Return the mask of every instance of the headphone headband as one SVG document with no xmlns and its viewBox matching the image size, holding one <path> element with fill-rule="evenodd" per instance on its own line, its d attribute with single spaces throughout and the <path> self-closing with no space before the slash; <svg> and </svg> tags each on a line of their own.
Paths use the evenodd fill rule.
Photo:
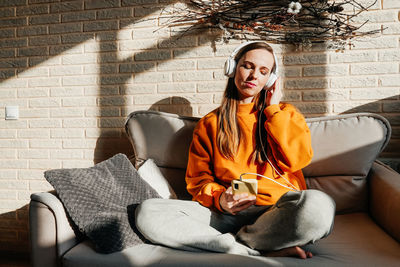
<svg viewBox="0 0 400 267">
<path fill-rule="evenodd" d="M 241 43 L 240 45 L 236 47 L 229 57 L 233 59 L 235 59 L 236 56 L 239 51 L 243 48 L 251 44 L 256 43 L 266 43 L 262 41 L 249 41 L 247 42 Z"/>
<path fill-rule="evenodd" d="M 254 43 L 267 43 L 263 41 L 249 41 L 241 44 L 237 47 L 234 50 L 228 58 L 225 63 L 224 70 L 224 74 L 230 78 L 234 77 L 236 69 L 237 62 L 236 62 L 235 58 L 240 51 L 247 46 Z M 278 69 L 278 64 L 277 59 L 274 52 L 272 50 L 272 54 L 274 58 L 275 63 L 273 68 L 271 71 L 270 76 L 265 86 L 266 87 L 268 88 L 272 86 L 275 82 L 278 76 L 277 77 Z"/>
</svg>

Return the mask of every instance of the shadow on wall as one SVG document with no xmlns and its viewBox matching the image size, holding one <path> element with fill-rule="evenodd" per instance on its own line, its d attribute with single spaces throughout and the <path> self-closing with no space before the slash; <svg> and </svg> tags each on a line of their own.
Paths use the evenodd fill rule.
<svg viewBox="0 0 400 267">
<path fill-rule="evenodd" d="M 23 206 L 16 210 L 0 214 L 0 221 L 5 222 L 9 222 L 10 224 L 9 226 L 10 230 L 4 229 L 0 229 L 1 238 L 5 240 L 12 240 L 17 241 L 21 243 L 27 243 L 29 239 L 28 225 L 29 223 L 28 204 Z M 6 244 L 0 243 L 0 251 L 8 251 L 9 249 Z M 18 257 L 25 259 L 27 255 L 21 254 L 22 255 L 17 254 L 22 250 L 14 250 Z M 0 263 L 3 263 L 3 259 L 7 261 L 7 257 L 12 257 L 15 255 L 8 255 L 8 253 L 6 258 L 2 258 L 0 254 Z M 4 226 L 2 224 L 1 228 Z"/>
<path fill-rule="evenodd" d="M 329 49 L 326 44 L 315 44 L 309 49 L 305 48 L 298 50 L 289 46 L 283 51 L 281 56 L 284 67 L 281 68 L 284 79 L 283 88 L 284 95 L 283 102 L 288 102 L 294 105 L 307 117 L 323 116 L 331 111 L 326 102 L 328 99 L 338 97 L 334 91 L 326 91 L 329 87 L 329 78 L 331 69 L 327 66 L 329 58 L 326 52 Z"/>
<path fill-rule="evenodd" d="M 13 77 L 25 70 L 24 68 L 32 68 L 79 45 L 91 39 L 99 41 L 108 42 L 100 45 L 100 52 L 112 52 L 109 54 L 103 54 L 103 63 L 114 63 L 118 57 L 116 53 L 118 49 L 116 41 L 120 29 L 133 27 L 135 23 L 142 22 L 146 16 L 162 11 L 167 5 L 172 5 L 180 0 L 172 0 L 168 1 L 164 4 L 146 3 L 142 4 L 137 4 L 138 1 L 104 1 L 82 0 L 61 0 L 61 2 L 51 4 L 49 8 L 47 2 L 58 2 L 56 1 L 43 1 L 44 5 L 30 5 L 26 3 L 29 1 L 16 1 L 16 3 L 9 2 L 8 7 L 16 7 L 22 10 L 18 10 L 16 19 L 7 19 L 7 27 L 17 27 L 18 36 L 38 36 L 42 38 L 32 38 L 29 45 L 34 46 L 49 47 L 49 49 L 38 49 L 35 51 L 24 48 L 28 45 L 25 38 L 18 39 L 13 42 L 2 42 L 0 47 L 8 49 L 10 47 L 18 49 L 18 56 L 30 57 L 29 61 L 15 59 L 14 64 L 9 64 L 9 68 L 16 69 L 13 71 L 7 71 L 1 72 L 1 79 L 5 80 Z M 13 37 L 9 31 L 3 31 L 1 37 L 5 39 L 8 37 Z M 129 8 L 139 8 L 138 15 Z M 1 5 L 1 7 L 7 7 L 7 3 Z M 15 71 L 18 66 L 22 71 Z M 114 72 L 104 72 L 105 68 L 102 73 L 116 73 Z M 152 35 L 151 31 L 146 35 Z M 82 12 L 77 14 L 74 12 Z"/>
<path fill-rule="evenodd" d="M 118 153 L 124 153 L 129 157 L 133 155 L 133 151 L 132 146 L 124 130 L 120 137 L 110 136 L 108 131 L 102 131 L 98 139 L 97 138 L 96 146 L 94 151 L 96 163 L 113 156 Z M 172 113 L 184 116 L 192 116 L 193 112 L 191 104 L 188 100 L 183 97 L 173 96 L 158 101 L 151 106 L 148 110 L 158 111 Z M 129 114 L 122 118 L 124 123 Z M 124 126 L 121 127 L 124 129 Z"/>
<path fill-rule="evenodd" d="M 155 71 L 160 63 L 171 61 L 175 57 L 189 53 L 194 47 L 210 42 L 214 50 L 216 34 L 205 30 L 196 30 L 187 35 L 173 30 L 166 34 L 164 30 L 152 32 L 158 23 L 152 23 L 152 17 L 156 17 L 166 7 L 180 1 L 174 0 L 164 2 L 152 1 L 139 4 L 135 1 L 101 1 L 82 0 L 78 1 L 62 1 L 58 3 L 46 3 L 34 5 L 15 3 L 19 13 L 16 19 L 10 19 L 10 23 L 17 28 L 18 36 L 28 36 L 31 47 L 27 47 L 26 38 L 21 38 L 12 43 L 12 48 L 17 50 L 18 56 L 7 61 L 7 65 L 5 69 L 0 70 L 0 82 L 10 79 L 25 71 L 38 66 L 42 63 L 65 53 L 69 61 L 65 64 L 76 64 L 82 60 L 82 64 L 91 63 L 91 55 L 97 54 L 96 63 L 97 70 L 85 69 L 85 75 L 97 76 L 97 90 L 92 90 L 94 82 L 90 77 L 82 77 L 87 84 L 84 95 L 96 97 L 96 108 L 87 107 L 85 116 L 98 118 L 97 126 L 98 130 L 94 159 L 95 163 L 106 159 L 116 151 L 128 154 L 132 153 L 125 135 L 119 130 L 123 128 L 125 118 L 129 112 L 127 107 L 136 103 L 132 95 L 147 93 L 156 93 L 156 89 L 145 82 L 161 79 L 163 83 L 169 81 L 164 73 Z M 133 37 L 122 37 L 123 43 L 122 48 L 119 42 L 125 30 L 134 29 Z M 81 55 L 73 49 L 85 43 L 85 55 Z M 1 42 L 0 47 L 5 48 L 11 47 L 8 42 Z M 79 85 L 79 81 L 70 81 L 72 86 Z M 164 111 L 171 110 L 167 106 L 162 106 Z M 86 47 L 86 41 L 95 41 L 95 45 L 89 42 Z M 179 106 L 185 103 L 170 103 Z M 151 24 L 151 28 L 141 28 Z M 182 110 L 183 114 L 187 115 L 188 111 Z M 65 98 L 71 97 L 70 92 Z M 180 114 L 179 110 L 174 112 Z"/>
<path fill-rule="evenodd" d="M 169 97 L 156 102 L 148 109 L 151 110 L 165 112 L 172 113 L 184 116 L 192 116 L 193 114 L 193 109 L 190 102 L 185 98 L 184 97 L 172 96 L 174 97 Z"/>
<path fill-rule="evenodd" d="M 123 153 L 129 156 L 133 154 L 129 141 L 125 133 L 118 130 L 123 129 L 125 120 L 129 113 L 129 106 L 136 105 L 135 96 L 145 93 L 152 93 L 157 94 L 157 90 L 153 85 L 145 84 L 154 80 L 165 82 L 169 81 L 166 73 L 153 71 L 158 68 L 159 64 L 173 60 L 173 57 L 185 54 L 198 45 L 204 44 L 207 40 L 211 40 L 212 47 L 215 47 L 214 42 L 217 35 L 211 34 L 205 30 L 197 30 L 188 36 L 182 33 L 171 33 L 168 39 L 160 39 L 152 46 L 138 52 L 133 52 L 129 57 L 121 59 L 117 49 L 119 44 L 115 41 L 109 41 L 110 37 L 109 33 L 104 33 L 100 32 L 95 35 L 100 45 L 100 50 L 98 54 L 99 74 L 98 99 L 99 133 L 94 153 L 94 159 L 95 163 L 99 162 L 108 158 L 117 153 Z M 171 97 L 161 100 L 152 105 L 150 109 L 179 114 L 192 116 L 192 110 L 189 103 L 186 99 L 179 97 Z M 127 27 L 132 27 L 142 19 L 155 12 L 155 8 L 158 11 L 165 7 L 153 4 L 142 10 L 141 16 L 121 23 L 120 28 Z M 208 36 L 201 41 L 197 41 L 198 35 Z M 132 43 L 132 49 L 135 49 L 135 43 Z M 170 51 L 173 48 L 177 48 L 177 50 Z M 171 4 L 176 1 L 170 1 Z M 116 39 L 115 36 L 111 39 Z"/>
</svg>

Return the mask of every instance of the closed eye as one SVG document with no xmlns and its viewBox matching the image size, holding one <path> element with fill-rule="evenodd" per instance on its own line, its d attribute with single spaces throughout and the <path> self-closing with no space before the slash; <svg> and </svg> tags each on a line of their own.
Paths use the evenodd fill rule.
<svg viewBox="0 0 400 267">
<path fill-rule="evenodd" d="M 256 68 L 253 63 L 248 61 L 244 61 L 242 65 L 240 66 L 243 67 L 246 69 L 256 69 Z M 262 66 L 260 69 L 260 73 L 265 76 L 269 74 L 269 69 L 266 67 Z"/>
<path fill-rule="evenodd" d="M 244 63 L 242 66 L 246 69 L 252 69 L 253 68 L 252 64 L 248 63 Z"/>
</svg>

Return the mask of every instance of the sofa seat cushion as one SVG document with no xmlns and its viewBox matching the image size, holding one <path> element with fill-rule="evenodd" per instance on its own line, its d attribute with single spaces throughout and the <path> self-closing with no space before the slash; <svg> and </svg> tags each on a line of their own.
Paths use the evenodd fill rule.
<svg viewBox="0 0 400 267">
<path fill-rule="evenodd" d="M 196 253 L 177 250 L 148 244 L 144 244 L 128 248 L 122 251 L 106 255 L 96 253 L 89 241 L 82 242 L 67 252 L 63 258 L 63 267 L 114 266 L 122 267 L 141 266 L 263 266 L 397 266 L 400 260 L 400 245 L 380 228 L 374 222 L 366 213 L 356 213 L 336 216 L 334 230 L 330 236 L 313 245 L 309 245 L 307 249 L 313 252 L 314 257 L 306 260 L 284 257 L 274 258 L 247 256 L 213 253 Z"/>
<path fill-rule="evenodd" d="M 353 213 L 351 214 L 337 215 L 335 218 L 335 224 L 331 235 L 317 243 L 317 247 L 310 249 L 317 257 L 320 266 L 398 266 L 400 259 L 400 244 L 396 241 L 381 228 L 374 221 L 367 213 Z"/>
<path fill-rule="evenodd" d="M 135 247 L 128 248 L 122 251 L 110 254 L 96 254 L 91 244 L 86 240 L 70 250 L 63 258 L 63 267 L 89 267 L 93 266 L 100 267 L 115 267 L 150 266 L 168 266 L 172 267 L 185 266 L 197 266 L 201 267 L 208 266 L 216 266 L 214 267 L 224 266 L 278 266 L 274 260 L 270 259 L 259 260 L 256 258 L 246 256 L 216 253 L 200 253 L 177 250 L 165 247 L 147 244 L 139 245 Z"/>
</svg>

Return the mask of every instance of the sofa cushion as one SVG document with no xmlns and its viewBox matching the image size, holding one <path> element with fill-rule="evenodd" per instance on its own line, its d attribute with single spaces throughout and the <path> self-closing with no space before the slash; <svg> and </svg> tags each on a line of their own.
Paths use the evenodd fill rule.
<svg viewBox="0 0 400 267">
<path fill-rule="evenodd" d="M 185 175 L 188 157 L 189 148 L 192 138 L 193 131 L 199 118 L 182 116 L 163 112 L 151 111 L 135 111 L 128 116 L 125 125 L 125 129 L 134 151 L 134 164 L 137 169 L 149 158 L 153 159 L 157 166 L 159 166 L 160 170 L 175 192 L 179 199 L 192 199 L 186 189 Z"/>
<path fill-rule="evenodd" d="M 342 115 L 327 117 L 311 118 L 307 119 L 307 123 L 310 129 L 314 154 L 312 161 L 303 171 L 304 175 L 308 177 L 335 176 L 344 175 L 366 176 L 371 168 L 373 162 L 389 141 L 391 133 L 390 125 L 386 119 L 379 115 L 368 113 L 355 113 L 353 114 Z"/>
<path fill-rule="evenodd" d="M 342 214 L 352 212 L 367 211 L 368 207 L 367 196 L 368 192 L 367 187 L 367 176 L 374 161 L 389 141 L 391 130 L 390 126 L 386 119 L 378 115 L 367 113 L 355 113 L 344 115 L 307 119 L 312 138 L 312 143 L 314 154 L 312 161 L 303 171 L 306 178 L 308 188 L 318 189 L 323 191 L 330 195 L 335 201 L 337 205 L 336 210 L 337 214 Z"/>
<path fill-rule="evenodd" d="M 152 111 L 137 111 L 131 113 L 128 117 L 125 124 L 125 129 L 134 150 L 137 167 L 149 158 L 152 158 L 158 166 L 162 167 L 186 169 L 188 157 L 188 151 L 192 138 L 193 130 L 199 118 L 179 116 L 174 114 Z"/>
<path fill-rule="evenodd" d="M 161 172 L 159 167 L 155 164 L 153 159 L 147 159 L 144 164 L 139 167 L 138 172 L 142 179 L 146 181 L 150 186 L 154 188 L 157 193 L 163 198 L 170 199 L 175 199 L 177 198 L 176 194 L 170 185 L 168 181 Z"/>
<path fill-rule="evenodd" d="M 184 181 L 185 177 L 186 170 L 181 168 L 176 168 L 160 167 L 160 170 L 168 181 L 171 186 L 174 190 L 178 198 L 179 199 L 190 200 L 193 198 L 192 197 L 188 192 L 186 188 L 186 182 Z"/>
<path fill-rule="evenodd" d="M 67 252 L 63 258 L 63 267 L 80 267 L 93 266 L 104 267 L 161 266 L 275 266 L 373 266 L 397 266 L 400 259 L 400 245 L 381 229 L 374 222 L 366 213 L 354 213 L 356 214 L 339 215 L 335 217 L 335 226 L 331 235 L 312 245 L 307 245 L 307 250 L 312 251 L 314 257 L 306 260 L 296 258 L 282 257 L 245 256 L 219 253 L 199 253 L 177 250 L 155 245 L 144 244 L 128 248 L 116 253 L 106 255 L 96 254 L 91 244 L 87 242 L 81 243 Z"/>
<path fill-rule="evenodd" d="M 134 221 L 135 209 L 145 199 L 160 197 L 155 190 L 144 181 L 140 177 L 126 156 L 122 154 L 117 154 L 111 158 L 99 163 L 92 167 L 88 168 L 60 169 L 50 170 L 45 172 L 45 177 L 54 188 L 74 223 L 78 226 L 80 231 L 90 238 L 94 243 L 98 251 L 104 253 L 111 253 L 136 244 L 142 244 L 144 239 L 138 230 L 136 229 Z"/>
<path fill-rule="evenodd" d="M 368 209 L 368 200 L 367 179 L 363 176 L 338 176 L 316 177 L 306 178 L 307 188 L 317 189 L 327 193 L 332 197 L 336 204 L 336 214 L 341 214 L 354 212 L 367 211 Z"/>
</svg>

